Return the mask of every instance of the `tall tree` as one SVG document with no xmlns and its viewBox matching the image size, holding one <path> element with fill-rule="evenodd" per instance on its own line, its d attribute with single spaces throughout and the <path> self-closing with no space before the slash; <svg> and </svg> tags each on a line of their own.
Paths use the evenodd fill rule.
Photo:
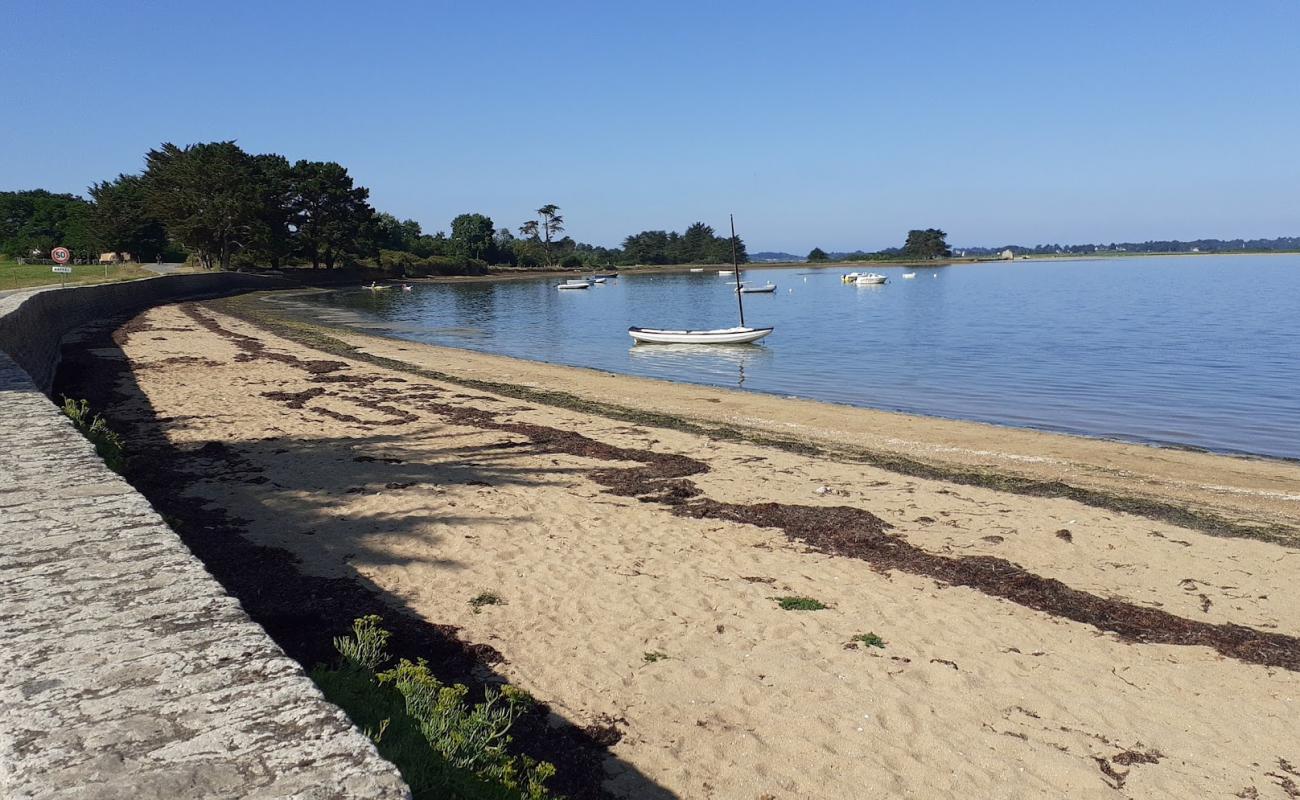
<svg viewBox="0 0 1300 800">
<path fill-rule="evenodd" d="M 678 263 L 707 263 L 711 252 L 713 242 L 716 237 L 714 229 L 702 222 L 696 222 L 687 228 L 684 234 L 681 238 L 679 250 L 674 259 Z"/>
<path fill-rule="evenodd" d="M 818 247 L 814 247 L 809 253 L 807 257 L 807 262 L 825 262 L 829 260 L 829 258 L 825 251 Z"/>
<path fill-rule="evenodd" d="M 121 174 L 114 180 L 95 183 L 88 190 L 95 204 L 91 218 L 96 242 L 108 251 L 129 253 L 143 261 L 153 261 L 167 247 L 167 232 L 161 221 L 151 212 L 147 186 L 143 177 Z"/>
<path fill-rule="evenodd" d="M 334 162 L 316 162 L 301 160 L 293 165 L 294 196 L 292 206 L 296 216 L 300 251 L 311 260 L 314 268 L 333 268 L 339 259 L 362 254 L 364 237 L 369 231 L 374 212 L 368 203 L 369 189 L 356 186 L 345 168 Z"/>
<path fill-rule="evenodd" d="M 465 258 L 482 259 L 491 256 L 494 242 L 494 224 L 490 217 L 477 213 L 460 214 L 451 221 L 451 240 L 460 255 Z"/>
<path fill-rule="evenodd" d="M 541 225 L 533 228 L 533 235 L 536 236 L 539 231 L 542 239 L 546 265 L 551 266 L 553 262 L 551 255 L 551 242 L 556 234 L 565 231 L 563 218 L 559 213 L 559 207 L 554 204 L 547 204 L 536 210 Z"/>
<path fill-rule="evenodd" d="M 297 246 L 295 236 L 298 220 L 293 208 L 294 192 L 293 170 L 287 159 L 278 154 L 253 155 L 253 186 L 258 202 L 258 209 L 252 229 L 249 245 L 244 252 L 250 261 L 263 261 L 274 268 L 279 268 L 292 256 Z"/>
<path fill-rule="evenodd" d="M 902 250 L 903 255 L 910 258 L 926 259 L 943 258 L 951 256 L 951 251 L 946 242 L 946 233 L 939 229 L 933 228 L 924 230 L 916 229 L 910 230 Z"/>
<path fill-rule="evenodd" d="M 164 224 L 172 236 L 197 254 L 207 267 L 218 265 L 224 269 L 229 268 L 232 255 L 248 244 L 261 207 L 253 178 L 255 170 L 253 159 L 232 141 L 189 145 L 183 149 L 167 142 L 146 155 L 145 178 L 150 209 Z"/>
</svg>

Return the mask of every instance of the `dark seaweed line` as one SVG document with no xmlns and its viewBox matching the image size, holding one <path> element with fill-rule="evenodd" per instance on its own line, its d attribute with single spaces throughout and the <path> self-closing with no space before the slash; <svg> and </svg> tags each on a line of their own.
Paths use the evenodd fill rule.
<svg viewBox="0 0 1300 800">
<path fill-rule="evenodd" d="M 1007 560 L 991 556 L 946 557 L 923 550 L 902 537 L 885 533 L 890 526 L 869 511 L 844 506 L 826 507 L 774 503 L 732 504 L 705 498 L 689 476 L 709 472 L 709 465 L 691 457 L 609 445 L 573 432 L 530 423 L 502 422 L 494 412 L 424 400 L 418 408 L 438 415 L 452 424 L 525 436 L 540 452 L 571 455 L 607 461 L 638 462 L 643 466 L 592 470 L 588 475 L 610 493 L 668 505 L 677 516 L 717 519 L 780 530 L 788 537 L 825 553 L 863 559 L 879 571 L 892 570 L 928 577 L 952 586 L 965 586 L 1042 613 L 1086 624 L 1132 643 L 1211 647 L 1223 656 L 1250 663 L 1300 672 L 1300 639 L 1233 624 L 1214 624 L 1186 619 L 1167 612 L 1073 589 L 1058 580 L 1043 577 Z M 191 311 L 206 328 L 238 342 L 251 340 Z"/>
<path fill-rule="evenodd" d="M 1148 498 L 1124 495 L 1052 481 L 924 462 L 900 455 L 857 448 L 834 448 L 720 423 L 704 424 L 681 417 L 594 401 L 565 392 L 530 388 L 509 383 L 460 377 L 364 352 L 329 335 L 329 327 L 278 316 L 256 301 L 267 292 L 208 301 L 202 304 L 304 345 L 337 356 L 363 361 L 388 369 L 523 400 L 603 416 L 621 421 L 670 429 L 723 441 L 742 442 L 807 456 L 828 457 L 883 469 L 897 474 L 1036 497 L 1067 499 L 1094 507 L 1141 516 L 1218 537 L 1248 539 L 1286 546 L 1300 545 L 1300 528 L 1275 523 L 1255 525 L 1240 523 L 1220 516 Z"/>
</svg>

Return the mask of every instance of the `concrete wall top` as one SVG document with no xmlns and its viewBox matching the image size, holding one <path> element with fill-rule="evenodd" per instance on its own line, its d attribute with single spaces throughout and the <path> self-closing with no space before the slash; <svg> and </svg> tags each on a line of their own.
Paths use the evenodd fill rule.
<svg viewBox="0 0 1300 800">
<path fill-rule="evenodd" d="M 32 293 L 0 298 L 0 710 L 0 797 L 9 798 L 346 798 L 410 798 L 397 771 L 280 649 L 211 576 L 139 493 L 102 463 L 91 446 L 41 391 L 33 377 L 48 387 L 60 338 L 70 330 L 95 318 L 180 298 L 254 287 L 246 276 L 215 274 Z"/>
</svg>

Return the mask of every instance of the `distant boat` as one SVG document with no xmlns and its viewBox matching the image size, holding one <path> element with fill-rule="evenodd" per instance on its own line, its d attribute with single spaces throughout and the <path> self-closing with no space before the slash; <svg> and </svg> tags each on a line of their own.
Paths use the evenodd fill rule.
<svg viewBox="0 0 1300 800">
<path fill-rule="evenodd" d="M 598 284 L 602 284 L 606 282 L 606 278 L 602 276 L 593 276 L 584 279 L 591 283 Z"/>
<path fill-rule="evenodd" d="M 373 281 L 370 285 L 365 285 L 363 288 L 374 291 L 378 291 L 387 289 L 389 287 L 385 285 L 380 285 Z"/>
<path fill-rule="evenodd" d="M 856 276 L 855 283 L 858 285 L 876 285 L 885 284 L 888 280 L 887 276 L 874 273 L 869 273 Z"/>
<path fill-rule="evenodd" d="M 717 275 L 724 276 L 729 276 L 733 274 L 733 270 L 719 270 Z M 738 274 L 738 271 L 735 273 Z"/>
<path fill-rule="evenodd" d="M 743 302 L 743 283 L 740 279 L 740 272 L 737 258 L 735 229 L 733 216 L 731 223 L 733 266 L 731 272 L 719 271 L 720 276 L 730 274 L 734 276 L 733 284 L 736 288 L 740 326 L 731 328 L 706 330 L 686 330 L 631 327 L 627 331 L 637 344 L 742 344 L 755 342 L 772 333 L 774 327 L 752 328 L 745 325 Z"/>
<path fill-rule="evenodd" d="M 737 344 L 754 342 L 770 334 L 775 329 L 772 327 L 760 328 L 738 327 L 726 329 L 704 330 L 671 330 L 631 327 L 628 334 L 638 343 L 715 344 Z"/>
<path fill-rule="evenodd" d="M 693 273 L 701 273 L 705 270 L 702 268 L 691 268 L 689 271 Z"/>
<path fill-rule="evenodd" d="M 589 282 L 581 280 L 570 279 L 564 283 L 558 284 L 556 288 L 562 290 L 567 290 L 588 289 L 591 285 Z"/>
<path fill-rule="evenodd" d="M 751 294 L 756 293 L 774 293 L 777 287 L 775 283 L 769 283 L 760 287 L 742 286 L 738 289 L 742 293 L 747 293 Z"/>
<path fill-rule="evenodd" d="M 619 273 L 610 273 L 608 274 L 594 275 L 593 278 L 597 278 L 602 280 L 612 278 L 619 278 Z"/>
<path fill-rule="evenodd" d="M 911 273 L 905 273 L 900 276 L 904 279 L 916 279 L 916 272 Z"/>
</svg>

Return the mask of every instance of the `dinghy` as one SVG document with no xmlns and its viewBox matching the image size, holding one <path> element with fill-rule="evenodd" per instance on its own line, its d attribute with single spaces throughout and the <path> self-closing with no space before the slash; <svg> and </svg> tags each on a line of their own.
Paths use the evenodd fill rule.
<svg viewBox="0 0 1300 800">
<path fill-rule="evenodd" d="M 770 334 L 775 329 L 771 327 L 759 328 L 739 327 L 710 330 L 671 330 L 630 327 L 629 334 L 637 343 L 660 344 L 737 344 L 754 342 Z"/>
<path fill-rule="evenodd" d="M 774 293 L 777 287 L 774 283 L 769 283 L 765 285 L 756 287 L 752 286 L 746 286 L 742 285 L 738 290 L 742 293 L 747 293 L 751 294 L 758 293 Z"/>
<path fill-rule="evenodd" d="M 729 276 L 733 274 L 733 270 L 719 270 L 717 275 L 724 276 Z"/>
<path fill-rule="evenodd" d="M 570 279 L 564 283 L 558 284 L 556 288 L 562 290 L 588 289 L 591 285 L 588 281 Z"/>
<path fill-rule="evenodd" d="M 701 273 L 705 270 L 702 268 L 691 268 L 689 271 L 693 273 Z"/>
<path fill-rule="evenodd" d="M 719 271 L 720 276 L 730 274 L 734 276 L 732 284 L 736 288 L 740 326 L 731 328 L 704 330 L 684 330 L 631 327 L 627 331 L 637 344 L 743 344 L 755 342 L 772 333 L 774 327 L 754 328 L 745 325 L 742 295 L 745 291 L 740 275 L 735 243 L 734 216 L 731 221 L 733 264 L 731 272 Z M 768 291 L 774 291 L 776 286 L 772 285 Z"/>
<path fill-rule="evenodd" d="M 900 276 L 904 279 L 915 279 L 917 273 L 914 272 L 910 273 L 905 273 Z"/>
<path fill-rule="evenodd" d="M 594 276 L 583 279 L 594 284 L 603 284 L 606 282 L 606 278 L 601 276 Z"/>
</svg>

